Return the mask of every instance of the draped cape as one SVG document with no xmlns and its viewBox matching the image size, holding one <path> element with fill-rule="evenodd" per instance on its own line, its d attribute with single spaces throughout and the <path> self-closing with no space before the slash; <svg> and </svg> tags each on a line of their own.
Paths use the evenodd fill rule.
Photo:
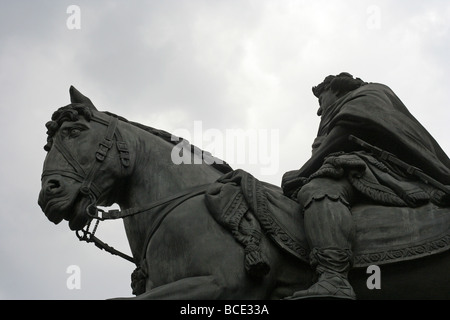
<svg viewBox="0 0 450 320">
<path fill-rule="evenodd" d="M 292 197 L 308 181 L 312 178 L 325 175 L 334 169 L 353 173 L 353 178 L 366 173 L 370 175 L 375 174 L 379 185 L 385 188 L 385 183 L 378 178 L 376 170 L 380 169 L 379 161 L 367 154 L 359 158 L 367 164 L 367 168 L 359 167 L 357 175 L 351 166 L 355 158 L 348 155 L 358 156 L 362 155 L 360 147 L 347 139 L 348 135 L 352 134 L 382 149 L 392 153 L 405 162 L 422 170 L 427 174 L 444 184 L 450 184 L 450 159 L 431 135 L 408 110 L 402 102 L 390 88 L 384 85 L 375 83 L 369 83 L 342 97 L 327 109 L 322 116 L 312 156 L 299 170 L 290 171 L 284 174 L 282 181 L 282 187 L 285 194 Z M 408 180 L 407 175 L 398 174 L 388 169 L 381 169 L 396 180 Z M 335 161 L 339 154 L 343 155 L 342 161 Z M 350 167 L 347 166 L 345 159 L 351 159 Z M 393 192 L 398 194 L 398 189 Z M 405 195 L 399 195 L 401 199 Z"/>
</svg>

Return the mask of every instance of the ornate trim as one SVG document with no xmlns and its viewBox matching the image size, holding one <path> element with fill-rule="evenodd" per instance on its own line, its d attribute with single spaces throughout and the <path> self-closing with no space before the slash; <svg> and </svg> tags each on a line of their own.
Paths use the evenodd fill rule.
<svg viewBox="0 0 450 320">
<path fill-rule="evenodd" d="M 354 266 L 357 267 L 362 267 L 375 264 L 379 265 L 415 259 L 443 252 L 450 248 L 450 233 L 440 238 L 417 245 L 411 247 L 394 249 L 385 251 L 355 255 Z"/>
<path fill-rule="evenodd" d="M 285 231 L 272 216 L 268 209 L 266 192 L 261 182 L 248 173 L 243 176 L 243 181 L 242 185 L 244 194 L 250 208 L 260 223 L 265 233 L 271 237 L 277 245 L 286 250 L 298 258 L 306 262 L 309 262 L 309 249 L 303 247 L 288 234 Z"/>
</svg>

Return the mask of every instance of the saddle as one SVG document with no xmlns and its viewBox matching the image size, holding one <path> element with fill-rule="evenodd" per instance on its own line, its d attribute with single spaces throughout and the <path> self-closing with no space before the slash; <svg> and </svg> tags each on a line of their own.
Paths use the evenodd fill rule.
<svg viewBox="0 0 450 320">
<path fill-rule="evenodd" d="M 236 170 L 224 175 L 209 187 L 205 195 L 206 205 L 217 222 L 230 231 L 238 242 L 243 245 L 245 253 L 245 266 L 249 274 L 260 277 L 270 270 L 270 262 L 265 260 L 259 245 L 263 232 L 283 250 L 309 264 L 309 246 L 305 236 L 303 217 L 300 206 L 297 202 L 285 196 L 279 187 L 260 181 L 244 170 Z M 379 265 L 415 259 L 443 252 L 450 248 L 450 208 L 444 208 L 428 203 L 416 208 L 383 206 L 371 204 L 358 204 L 351 209 L 356 229 L 356 237 L 353 250 L 354 258 L 354 267 L 366 267 L 370 265 Z"/>
</svg>

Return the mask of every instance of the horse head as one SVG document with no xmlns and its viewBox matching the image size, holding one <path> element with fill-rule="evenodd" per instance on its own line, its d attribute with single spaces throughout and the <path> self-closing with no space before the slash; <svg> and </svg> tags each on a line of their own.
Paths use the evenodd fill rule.
<svg viewBox="0 0 450 320">
<path fill-rule="evenodd" d="M 68 221 L 71 230 L 81 230 L 91 219 L 89 208 L 96 205 L 107 206 L 114 203 L 120 193 L 121 184 L 117 182 L 126 178 L 130 164 L 130 156 L 127 145 L 123 140 L 118 118 L 109 114 L 98 111 L 90 99 L 86 97 L 72 86 L 70 90 L 71 104 L 58 109 L 46 125 L 48 134 L 47 143 L 44 147 L 47 153 L 44 163 L 41 181 L 42 185 L 37 202 L 49 220 L 56 224 L 60 223 L 64 219 Z"/>
</svg>

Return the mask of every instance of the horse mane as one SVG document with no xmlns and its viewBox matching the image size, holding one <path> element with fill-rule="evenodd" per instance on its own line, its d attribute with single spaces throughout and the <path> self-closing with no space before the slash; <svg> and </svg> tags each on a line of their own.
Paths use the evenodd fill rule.
<svg viewBox="0 0 450 320">
<path fill-rule="evenodd" d="M 213 157 L 210 153 L 199 148 L 191 144 L 185 139 L 173 135 L 163 130 L 153 128 L 136 122 L 130 121 L 123 117 L 107 111 L 99 111 L 105 114 L 115 117 L 122 121 L 130 124 L 154 135 L 174 145 L 184 142 L 186 147 L 187 145 L 190 149 L 191 153 L 201 155 L 203 160 L 205 156 L 218 160 L 209 165 L 218 170 L 219 172 L 226 173 L 233 171 L 232 167 L 224 161 Z M 46 123 L 47 130 L 47 144 L 43 147 L 46 151 L 50 150 L 53 143 L 53 137 L 56 132 L 64 121 L 77 121 L 79 116 L 84 116 L 88 122 L 92 117 L 92 109 L 82 103 L 73 103 L 60 108 L 52 115 L 52 120 Z"/>
<path fill-rule="evenodd" d="M 123 117 L 107 111 L 102 112 L 104 113 L 117 118 L 120 120 L 130 124 L 137 127 L 158 137 L 171 144 L 176 145 L 181 142 L 185 142 L 190 149 L 191 153 L 201 155 L 203 160 L 205 156 L 212 157 L 211 153 L 203 150 L 191 144 L 185 139 L 171 134 L 166 131 L 141 124 L 141 123 L 130 121 Z M 215 159 L 220 161 L 217 162 L 215 161 L 209 165 L 223 173 L 227 173 L 233 171 L 232 167 L 224 161 L 213 157 Z M 173 138 L 176 137 L 176 139 Z"/>
</svg>

